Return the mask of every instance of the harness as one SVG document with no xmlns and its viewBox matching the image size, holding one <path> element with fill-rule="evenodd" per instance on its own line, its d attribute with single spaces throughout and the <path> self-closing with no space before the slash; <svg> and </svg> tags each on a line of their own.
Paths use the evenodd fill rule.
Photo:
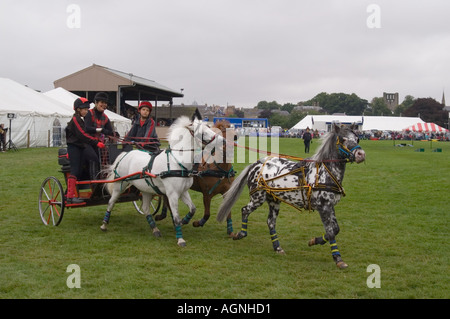
<svg viewBox="0 0 450 319">
<path fill-rule="evenodd" d="M 154 174 L 154 176 L 162 178 L 162 179 L 170 177 L 190 177 L 194 176 L 194 168 L 190 170 L 185 167 L 173 154 L 174 149 L 171 149 L 170 146 L 164 151 L 167 157 L 167 171 L 164 171 L 158 174 Z M 152 177 L 145 173 L 150 172 L 151 172 L 155 158 L 163 151 L 161 150 L 158 152 L 150 152 L 146 150 L 140 149 L 138 151 L 146 152 L 151 156 L 148 164 L 143 167 L 141 174 L 136 175 L 125 179 L 121 182 L 139 179 L 144 179 L 148 186 L 149 186 L 159 195 L 165 195 L 154 183 Z M 177 164 L 181 169 L 172 170 L 170 166 L 169 156 L 171 155 L 173 157 Z M 121 178 L 117 171 L 117 168 L 120 163 L 128 154 L 127 152 L 117 163 L 113 170 L 116 178 Z M 205 145 L 209 144 L 215 139 L 217 135 L 214 135 L 210 141 L 206 143 L 202 142 Z M 177 151 L 193 151 L 193 149 L 182 149 Z M 190 134 L 194 137 L 193 133 Z"/>
<path fill-rule="evenodd" d="M 251 195 L 258 191 L 263 190 L 275 200 L 279 200 L 300 211 L 302 210 L 302 207 L 289 202 L 280 197 L 277 193 L 291 191 L 300 191 L 304 208 L 310 211 L 312 210 L 311 203 L 311 196 L 313 191 L 324 191 L 331 192 L 345 196 L 346 195 L 342 185 L 332 173 L 325 163 L 328 162 L 338 162 L 342 161 L 349 162 L 353 162 L 355 158 L 353 151 L 362 147 L 358 145 L 350 149 L 341 143 L 338 136 L 336 145 L 338 152 L 345 158 L 341 159 L 324 161 L 304 160 L 295 165 L 294 169 L 284 174 L 267 179 L 263 178 L 263 170 L 267 162 L 273 157 L 269 156 L 263 164 L 257 178 L 257 187 L 250 191 L 250 195 Z M 298 186 L 295 187 L 281 188 L 269 186 L 268 183 L 289 175 L 294 175 L 298 176 Z M 307 184 L 306 177 L 309 172 L 309 168 L 304 164 L 307 162 L 315 162 L 316 176 L 314 184 Z M 332 184 L 327 184 L 319 183 L 319 171 L 322 166 L 328 174 L 332 181 Z"/>
<path fill-rule="evenodd" d="M 195 172 L 196 167 L 194 167 L 194 176 L 197 176 L 201 178 L 206 177 L 213 177 L 218 178 L 218 180 L 212 187 L 208 192 L 208 195 L 211 195 L 214 190 L 218 187 L 225 177 L 226 179 L 227 177 L 229 183 L 232 183 L 231 182 L 230 178 L 235 177 L 236 171 L 234 171 L 234 168 L 232 164 L 231 168 L 227 171 L 222 168 L 214 161 L 215 167 L 217 169 L 209 169 L 201 171 Z"/>
</svg>

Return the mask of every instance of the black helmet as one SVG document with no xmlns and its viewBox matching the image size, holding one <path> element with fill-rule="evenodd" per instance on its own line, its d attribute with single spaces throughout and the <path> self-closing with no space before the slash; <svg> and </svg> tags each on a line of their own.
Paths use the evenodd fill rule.
<svg viewBox="0 0 450 319">
<path fill-rule="evenodd" d="M 95 102 L 100 101 L 108 102 L 108 98 L 109 98 L 108 94 L 104 92 L 99 92 L 95 94 L 94 100 Z"/>
<path fill-rule="evenodd" d="M 86 98 L 80 97 L 81 98 L 77 98 L 74 102 L 74 110 L 76 110 L 78 108 L 88 108 L 90 107 L 90 103 L 89 102 Z"/>
</svg>

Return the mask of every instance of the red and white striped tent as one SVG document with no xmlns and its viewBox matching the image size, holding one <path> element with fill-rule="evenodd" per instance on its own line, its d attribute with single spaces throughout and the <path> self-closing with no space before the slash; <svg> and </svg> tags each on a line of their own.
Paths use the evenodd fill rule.
<svg viewBox="0 0 450 319">
<path fill-rule="evenodd" d="M 418 123 L 404 129 L 404 131 L 423 132 L 449 132 L 449 130 L 442 127 L 434 123 Z"/>
<path fill-rule="evenodd" d="M 425 132 L 444 133 L 449 131 L 445 128 L 436 124 L 432 123 L 416 123 L 418 124 L 411 125 L 404 129 L 404 131 L 421 132 Z"/>
</svg>

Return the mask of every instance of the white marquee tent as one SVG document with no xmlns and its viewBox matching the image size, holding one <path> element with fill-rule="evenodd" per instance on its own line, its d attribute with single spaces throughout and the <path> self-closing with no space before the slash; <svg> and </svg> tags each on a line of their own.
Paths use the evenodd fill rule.
<svg viewBox="0 0 450 319">
<path fill-rule="evenodd" d="M 44 95 L 34 90 L 7 78 L 0 78 L 0 122 L 8 129 L 6 139 L 7 143 L 11 132 L 11 140 L 17 148 L 34 147 L 59 146 L 62 142 L 62 132 L 71 118 L 73 112 L 68 110 L 64 104 Z M 8 114 L 16 116 L 11 121 Z"/>
<path fill-rule="evenodd" d="M 43 93 L 43 94 L 56 100 L 64 104 L 67 110 L 69 110 L 73 115 L 73 104 L 75 100 L 80 97 L 63 88 L 59 87 L 52 90 Z M 112 124 L 114 128 L 120 135 L 120 136 L 124 137 L 131 128 L 131 120 L 108 110 L 105 111 Z M 93 103 L 91 103 L 91 107 L 93 107 Z"/>
<path fill-rule="evenodd" d="M 395 117 L 373 116 L 358 116 L 336 115 L 308 115 L 290 129 L 300 129 L 304 130 L 308 127 L 311 129 L 322 131 L 328 131 L 332 123 L 348 124 L 352 124 L 354 123 L 358 125 L 358 130 L 363 131 L 377 130 L 380 131 L 402 131 L 406 127 L 419 123 L 426 123 L 417 117 Z"/>
</svg>

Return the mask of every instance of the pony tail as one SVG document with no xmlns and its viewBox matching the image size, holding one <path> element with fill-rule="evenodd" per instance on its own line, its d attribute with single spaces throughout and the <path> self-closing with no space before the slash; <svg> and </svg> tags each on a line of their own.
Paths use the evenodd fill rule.
<svg viewBox="0 0 450 319">
<path fill-rule="evenodd" d="M 254 165 L 252 164 L 246 167 L 241 173 L 233 182 L 229 190 L 225 194 L 217 215 L 217 220 L 220 222 L 224 221 L 228 215 L 228 214 L 235 203 L 238 199 L 247 181 L 247 179 L 250 169 Z"/>
</svg>

